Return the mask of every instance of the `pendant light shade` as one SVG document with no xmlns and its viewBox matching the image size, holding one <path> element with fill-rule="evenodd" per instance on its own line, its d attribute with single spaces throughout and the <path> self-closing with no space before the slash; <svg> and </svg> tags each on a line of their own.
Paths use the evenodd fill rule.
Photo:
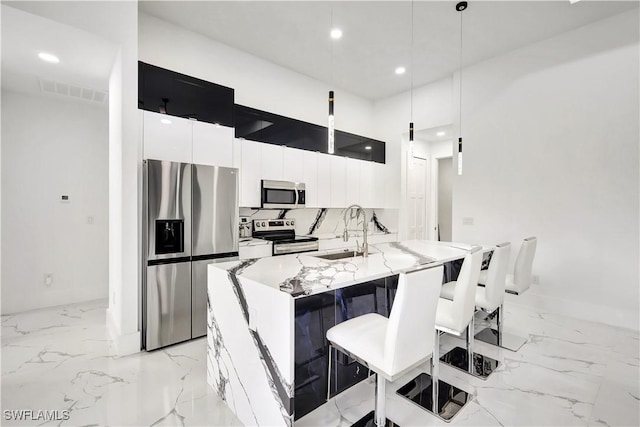
<svg viewBox="0 0 640 427">
<path fill-rule="evenodd" d="M 462 12 L 468 8 L 468 4 L 466 1 L 462 1 L 456 4 L 456 9 L 460 14 L 460 41 L 459 64 L 459 133 L 460 135 L 458 139 L 457 168 L 457 174 L 462 176 L 463 158 L 462 135 L 462 45 L 462 31 L 463 27 L 462 16 Z"/>
<path fill-rule="evenodd" d="M 409 152 L 410 158 L 413 158 L 414 154 L 414 123 L 410 121 L 409 128 Z"/>
<path fill-rule="evenodd" d="M 328 126 L 328 150 L 327 150 L 329 154 L 335 154 L 335 133 L 334 110 L 334 91 L 329 91 L 329 96 L 328 101 L 329 105 Z"/>
<path fill-rule="evenodd" d="M 463 154 L 462 147 L 462 137 L 459 137 L 458 142 L 458 175 L 462 175 Z"/>
</svg>

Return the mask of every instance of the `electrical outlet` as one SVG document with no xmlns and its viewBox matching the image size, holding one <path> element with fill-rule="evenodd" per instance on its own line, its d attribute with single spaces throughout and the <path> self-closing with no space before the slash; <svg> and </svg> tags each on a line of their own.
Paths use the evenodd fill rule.
<svg viewBox="0 0 640 427">
<path fill-rule="evenodd" d="M 46 287 L 50 287 L 51 286 L 53 282 L 53 278 L 51 273 L 46 273 L 44 277 L 44 282 Z"/>
<path fill-rule="evenodd" d="M 473 225 L 474 223 L 474 218 L 472 217 L 463 217 L 462 221 L 463 225 Z"/>
<path fill-rule="evenodd" d="M 87 224 L 92 225 L 94 222 L 94 217 L 92 216 L 88 216 L 87 219 Z"/>
</svg>

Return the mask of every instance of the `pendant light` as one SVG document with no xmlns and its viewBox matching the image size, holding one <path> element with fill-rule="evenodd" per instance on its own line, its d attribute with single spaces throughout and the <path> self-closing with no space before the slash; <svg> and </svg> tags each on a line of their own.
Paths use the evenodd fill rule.
<svg viewBox="0 0 640 427">
<path fill-rule="evenodd" d="M 462 175 L 463 154 L 463 150 L 462 129 L 462 31 L 463 27 L 462 16 L 462 12 L 467 9 L 468 5 L 466 1 L 462 1 L 456 4 L 456 9 L 460 14 L 460 38 L 459 61 L 459 128 L 458 149 L 458 168 L 457 174 Z"/>
<path fill-rule="evenodd" d="M 410 66 L 411 81 L 410 94 L 410 112 L 409 135 L 409 156 L 410 166 L 413 166 L 414 150 L 414 134 L 413 111 L 413 88 L 414 66 L 414 4 L 412 0 L 411 5 L 411 37 Z"/>
<path fill-rule="evenodd" d="M 335 131 L 334 108 L 334 91 L 330 89 L 328 100 L 329 107 L 328 120 L 328 142 L 327 151 L 330 155 L 335 153 Z M 342 35 L 341 30 L 333 27 L 333 6 L 331 9 L 331 26 L 330 33 L 332 41 L 331 40 L 330 55 L 330 82 L 333 86 L 333 40 L 339 39 Z"/>
</svg>

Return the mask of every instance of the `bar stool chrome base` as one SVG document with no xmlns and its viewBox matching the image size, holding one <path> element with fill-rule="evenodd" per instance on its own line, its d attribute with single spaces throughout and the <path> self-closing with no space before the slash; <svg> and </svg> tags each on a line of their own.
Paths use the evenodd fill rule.
<svg viewBox="0 0 640 427">
<path fill-rule="evenodd" d="M 500 365 L 499 361 L 484 355 L 472 352 L 470 353 L 465 349 L 461 347 L 456 347 L 440 358 L 440 361 L 480 379 L 486 380 L 489 375 Z M 472 354 L 472 363 L 469 363 L 469 354 Z"/>
<path fill-rule="evenodd" d="M 496 310 L 491 313 L 484 319 L 490 322 L 492 319 L 496 318 L 496 329 L 488 327 L 475 334 L 475 338 L 480 341 L 516 352 L 527 342 L 527 339 L 504 331 L 503 328 L 503 306 L 501 305 Z"/>
<path fill-rule="evenodd" d="M 356 421 L 351 427 L 378 427 L 375 423 L 375 411 L 371 411 L 363 417 Z M 400 426 L 387 418 L 385 418 L 386 422 L 384 427 L 400 427 Z"/>
<path fill-rule="evenodd" d="M 397 393 L 446 422 L 450 422 L 472 398 L 471 394 L 447 383 L 441 380 L 437 380 L 438 388 L 438 397 L 437 414 L 433 409 L 433 396 L 431 375 L 422 373 L 396 391 Z"/>
<path fill-rule="evenodd" d="M 498 330 L 488 327 L 479 332 L 474 336 L 477 340 L 516 352 L 527 342 L 527 339 L 507 332 L 499 332 Z"/>
</svg>

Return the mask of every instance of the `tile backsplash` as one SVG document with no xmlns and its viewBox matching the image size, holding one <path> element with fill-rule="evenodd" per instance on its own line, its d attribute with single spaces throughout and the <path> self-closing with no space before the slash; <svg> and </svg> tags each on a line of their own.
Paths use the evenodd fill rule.
<svg viewBox="0 0 640 427">
<path fill-rule="evenodd" d="M 273 219 L 284 218 L 295 219 L 295 230 L 297 235 L 305 235 L 309 234 L 341 236 L 344 229 L 344 219 L 345 209 L 337 208 L 314 208 L 292 209 L 262 209 L 240 208 L 240 216 L 245 216 L 251 219 Z M 369 234 L 384 234 L 397 233 L 398 209 L 365 209 L 368 225 Z M 356 210 L 354 209 L 347 213 L 347 222 L 349 230 L 362 230 L 362 215 L 359 219 L 355 217 Z"/>
</svg>

